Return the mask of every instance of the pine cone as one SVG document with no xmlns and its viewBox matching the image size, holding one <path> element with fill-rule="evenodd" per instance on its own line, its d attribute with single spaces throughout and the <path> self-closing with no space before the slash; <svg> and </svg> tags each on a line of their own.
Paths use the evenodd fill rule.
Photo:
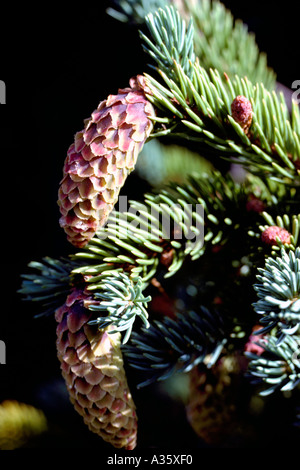
<svg viewBox="0 0 300 470">
<path fill-rule="evenodd" d="M 100 102 L 99 106 L 85 122 L 85 128 L 76 134 L 74 143 L 69 147 L 63 170 L 64 175 L 60 185 L 58 196 L 58 204 L 61 212 L 60 225 L 65 230 L 68 240 L 77 247 L 84 247 L 95 233 L 97 229 L 105 224 L 109 215 L 118 199 L 119 192 L 127 177 L 134 168 L 139 154 L 153 127 L 150 117 L 154 115 L 154 107 L 146 100 L 144 92 L 144 76 L 138 76 L 130 80 L 130 88 L 119 89 L 117 95 L 111 95 L 104 101 Z"/>
<path fill-rule="evenodd" d="M 137 425 L 137 420 L 134 402 L 129 390 L 125 373 L 120 345 L 120 333 L 108 334 L 109 328 L 104 331 L 100 331 L 87 325 L 92 313 L 84 306 L 86 302 L 92 302 L 92 299 L 80 290 L 74 290 L 68 297 L 66 303 L 56 311 L 55 317 L 58 323 L 57 330 L 57 347 L 58 357 L 61 363 L 62 374 L 65 380 L 71 400 L 76 411 L 82 416 L 85 423 L 91 431 L 99 435 L 105 441 L 117 448 L 124 448 L 131 451 L 136 447 Z"/>
<path fill-rule="evenodd" d="M 36 436 L 38 436 L 47 431 L 48 426 L 46 417 L 42 411 L 30 405 L 14 400 L 5 400 L 0 405 L 0 450 L 15 450 L 27 445 Z"/>
<path fill-rule="evenodd" d="M 240 368 L 236 357 L 225 357 L 210 369 L 198 368 L 194 368 L 190 373 L 190 398 L 186 410 L 188 420 L 196 433 L 200 437 L 209 445 L 216 445 L 225 444 L 231 439 L 234 434 L 238 433 L 241 424 L 238 419 L 237 407 L 239 392 L 239 380 Z"/>
</svg>

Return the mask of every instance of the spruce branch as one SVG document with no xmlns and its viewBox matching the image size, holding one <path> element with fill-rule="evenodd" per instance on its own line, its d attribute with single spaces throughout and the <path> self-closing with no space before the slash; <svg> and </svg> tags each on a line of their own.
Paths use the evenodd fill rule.
<svg viewBox="0 0 300 470">
<path fill-rule="evenodd" d="M 123 339 L 123 345 L 127 342 L 131 334 L 136 317 L 140 318 L 147 329 L 150 325 L 148 321 L 147 304 L 151 299 L 150 295 L 146 297 L 143 294 L 143 283 L 140 277 L 131 278 L 124 273 L 118 273 L 114 275 L 106 276 L 93 294 L 93 300 L 84 304 L 90 310 L 96 312 L 100 312 L 104 311 L 108 314 L 89 321 L 88 325 L 97 325 L 100 330 L 112 324 L 113 328 L 108 332 L 111 334 L 125 331 L 125 335 Z"/>
<path fill-rule="evenodd" d="M 259 332 L 268 332 L 277 327 L 276 336 L 282 339 L 286 335 L 293 335 L 299 331 L 300 321 L 300 249 L 299 247 L 294 251 L 290 249 L 288 253 L 282 246 L 280 255 L 275 258 L 271 256 L 266 259 L 265 268 L 258 268 L 257 280 L 260 282 L 254 285 L 259 300 L 254 304 L 254 308 L 257 314 L 261 317 L 260 321 L 265 327 Z"/>
<path fill-rule="evenodd" d="M 165 6 L 165 8 L 160 8 L 154 13 L 150 13 L 146 16 L 145 21 L 151 36 L 154 40 L 149 39 L 145 34 L 140 31 L 140 36 L 144 43 L 143 48 L 157 64 L 159 69 L 166 73 L 176 81 L 179 78 L 173 69 L 174 65 L 174 61 L 180 65 L 188 77 L 192 77 L 193 70 L 192 65 L 195 60 L 194 48 L 193 44 L 194 36 L 194 32 L 192 19 L 191 18 L 187 27 L 184 19 L 182 19 L 178 11 L 172 6 Z"/>
<path fill-rule="evenodd" d="M 232 14 L 221 2 L 214 0 L 183 0 L 184 8 L 184 13 L 192 17 L 195 31 L 194 36 L 194 44 L 195 52 L 202 66 L 207 70 L 211 68 L 224 72 L 231 76 L 238 75 L 242 77 L 247 76 L 249 80 L 255 83 L 264 83 L 265 87 L 270 90 L 275 88 L 276 73 L 268 66 L 266 54 L 260 51 L 257 45 L 254 34 L 250 33 L 247 26 L 239 19 L 235 20 Z"/>
<path fill-rule="evenodd" d="M 295 185 L 299 183 L 300 117 L 299 110 L 294 103 L 291 117 L 282 93 L 278 95 L 274 91 L 270 92 L 261 84 L 252 84 L 247 77 L 243 78 L 236 76 L 232 79 L 226 75 L 222 77 L 217 70 L 206 71 L 196 60 L 193 66 L 194 71 L 192 80 L 185 73 L 180 64 L 174 62 L 174 70 L 177 75 L 176 81 L 163 71 L 159 71 L 164 84 L 145 73 L 148 90 L 147 96 L 157 109 L 163 111 L 164 123 L 159 126 L 159 116 L 152 136 L 174 135 L 184 140 L 191 140 L 198 143 L 199 153 L 204 155 L 209 151 L 220 157 L 239 163 L 251 172 L 265 178 L 271 178 L 277 181 Z M 238 96 L 244 96 L 252 105 L 252 120 L 250 129 L 246 134 L 239 123 L 233 118 L 231 105 Z"/>
<path fill-rule="evenodd" d="M 232 228 L 242 238 L 252 226 L 262 220 L 256 211 L 247 211 L 247 204 L 259 182 L 257 178 L 249 177 L 248 183 L 242 186 L 234 182 L 230 175 L 223 177 L 216 171 L 215 175 L 192 176 L 187 184 L 170 184 L 169 187 L 160 191 L 146 194 L 143 202 L 131 200 L 129 210 L 123 212 L 113 211 L 108 220 L 107 225 L 99 230 L 96 235 L 83 250 L 72 255 L 72 259 L 80 261 L 81 265 L 73 270 L 73 273 L 82 274 L 87 284 L 87 289 L 91 292 L 100 286 L 104 275 L 120 272 L 126 272 L 133 276 L 140 276 L 146 286 L 160 272 L 166 279 L 179 271 L 186 259 L 197 260 L 204 254 L 207 246 L 224 245 L 232 238 Z"/>
<path fill-rule="evenodd" d="M 299 179 L 299 160 L 300 136 L 298 132 L 300 119 L 298 109 L 294 106 L 291 120 L 282 93 L 279 97 L 274 91 L 270 92 L 262 83 L 252 84 L 248 77 L 234 75 L 234 80 L 217 69 L 206 70 L 195 56 L 193 44 L 194 39 L 192 19 L 186 29 L 184 21 L 174 7 L 168 5 L 148 15 L 145 20 L 149 29 L 150 37 L 141 32 L 141 36 L 145 44 L 144 47 L 158 67 L 158 70 L 165 85 L 146 74 L 146 88 L 147 96 L 157 109 L 163 111 L 162 115 L 152 119 L 159 125 L 152 135 L 157 137 L 169 134 L 198 142 L 200 152 L 209 150 L 226 159 L 234 158 L 251 172 L 292 183 Z M 246 97 L 253 109 L 251 128 L 246 131 L 234 117 L 231 108 L 233 102 L 238 96 Z M 216 11 L 220 11 L 216 5 Z"/>
<path fill-rule="evenodd" d="M 137 24 L 141 24 L 145 22 L 145 17 L 151 12 L 155 12 L 158 8 L 162 8 L 168 4 L 168 0 L 112 0 L 112 7 L 106 9 L 107 14 L 119 21 L 125 23 L 129 22 Z"/>
<path fill-rule="evenodd" d="M 163 321 L 153 321 L 149 329 L 141 328 L 141 332 L 133 332 L 129 343 L 123 347 L 123 352 L 130 366 L 140 371 L 145 380 L 138 384 L 138 388 L 146 386 L 158 381 L 164 380 L 176 373 L 189 371 L 198 364 L 203 363 L 208 367 L 212 366 L 216 361 L 221 353 L 226 342 L 226 338 L 223 321 L 217 312 L 211 312 L 206 308 L 202 306 L 198 312 L 190 311 L 183 315 L 179 314 L 175 320 L 165 317 Z"/>
<path fill-rule="evenodd" d="M 50 315 L 65 301 L 66 295 L 68 295 L 72 286 L 76 284 L 75 276 L 72 275 L 72 270 L 78 267 L 78 262 L 72 261 L 66 258 L 56 259 L 49 257 L 44 257 L 40 262 L 32 261 L 27 266 L 34 272 L 31 274 L 21 274 L 22 282 L 21 288 L 17 292 L 22 295 L 24 301 L 36 302 L 41 306 L 42 310 L 36 317 Z"/>
<path fill-rule="evenodd" d="M 282 219 L 288 216 L 282 214 L 296 214 L 298 210 L 300 201 L 300 194 L 298 190 L 297 186 L 292 186 L 268 179 L 265 182 L 265 191 L 267 191 L 269 195 L 269 200 L 270 202 L 268 210 L 268 216 L 272 217 L 274 222 L 278 216 Z"/>
<path fill-rule="evenodd" d="M 248 371 L 253 383 L 263 385 L 263 389 L 260 393 L 263 397 L 271 394 L 278 390 L 283 391 L 290 391 L 295 389 L 300 383 L 300 366 L 299 355 L 300 337 L 296 336 L 286 335 L 279 345 L 276 338 L 268 335 L 265 339 L 258 342 L 259 346 L 263 348 L 264 352 L 260 356 L 250 353 L 246 353 L 250 361 Z"/>
<path fill-rule="evenodd" d="M 125 212 L 113 211 L 109 218 L 106 226 L 99 230 L 96 235 L 82 251 L 73 255 L 74 259 L 87 260 L 88 264 L 75 268 L 74 273 L 80 273 L 84 275 L 89 285 L 88 289 L 97 289 L 97 284 L 107 272 L 120 272 L 125 271 L 141 277 L 144 283 L 149 282 L 156 274 L 159 269 L 166 271 L 165 275 L 170 276 L 179 270 L 186 256 L 200 256 L 203 244 L 202 234 L 204 221 L 199 212 L 197 205 L 198 201 L 194 199 L 188 194 L 184 196 L 178 192 L 177 197 L 171 192 L 166 191 L 160 195 L 147 193 L 143 202 L 135 201 L 129 201 L 130 205 L 129 210 Z"/>
<path fill-rule="evenodd" d="M 290 116 L 283 94 L 277 95 L 273 89 L 272 93 L 261 83 L 254 84 L 246 77 L 236 75 L 232 78 L 216 69 L 205 70 L 197 58 L 193 60 L 194 52 L 188 63 L 184 63 L 176 57 L 175 40 L 170 40 L 171 52 L 162 53 L 164 46 L 163 33 L 159 34 L 152 19 L 151 39 L 142 38 L 152 45 L 151 56 L 156 61 L 161 78 L 159 81 L 145 73 L 147 98 L 164 114 L 153 119 L 159 124 L 153 134 L 155 136 L 171 135 L 198 142 L 200 152 L 209 150 L 227 159 L 234 157 L 251 172 L 293 183 L 295 178 L 299 179 L 298 165 L 300 144 L 299 125 L 300 119 L 299 110 L 293 103 L 292 116 Z M 252 108 L 251 119 L 246 130 L 240 125 L 232 110 L 232 103 L 239 97 L 244 97 Z M 174 22 L 165 11 L 176 11 L 167 8 L 156 11 L 157 21 L 164 30 L 169 31 L 170 38 L 179 37 L 174 31 Z M 186 35 L 187 47 L 191 51 L 190 35 Z M 180 57 L 180 48 L 176 55 Z M 147 19 L 153 18 L 152 13 Z"/>
<path fill-rule="evenodd" d="M 114 8 L 108 8 L 107 13 L 120 21 L 144 25 L 148 20 L 148 14 L 157 14 L 157 10 L 172 6 L 176 8 L 186 22 L 192 20 L 194 27 L 193 37 L 195 53 L 201 64 L 206 70 L 213 68 L 231 75 L 247 76 L 254 83 L 263 82 L 268 89 L 274 89 L 276 76 L 274 71 L 268 66 L 266 54 L 260 51 L 256 43 L 254 34 L 250 33 L 247 26 L 239 19 L 235 20 L 231 12 L 219 1 L 203 0 L 181 0 L 177 1 L 161 0 L 113 0 Z"/>
</svg>

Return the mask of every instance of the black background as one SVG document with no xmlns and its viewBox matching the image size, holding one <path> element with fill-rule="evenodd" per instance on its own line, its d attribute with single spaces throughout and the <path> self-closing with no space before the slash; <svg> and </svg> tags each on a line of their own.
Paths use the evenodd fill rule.
<svg viewBox="0 0 300 470">
<path fill-rule="evenodd" d="M 76 131 L 82 129 L 83 121 L 108 94 L 117 92 L 118 87 L 126 87 L 130 77 L 148 70 L 148 61 L 141 49 L 136 28 L 124 25 L 106 15 L 105 9 L 109 2 L 78 4 L 67 7 L 62 4 L 14 4 L 2 12 L 0 79 L 6 82 L 7 104 L 0 106 L 1 242 L 0 268 L 1 276 L 0 339 L 6 342 L 7 364 L 0 366 L 0 402 L 5 399 L 14 399 L 43 408 L 52 427 L 46 437 L 36 447 L 86 447 L 104 449 L 105 445 L 87 431 L 69 404 L 62 385 L 55 348 L 55 325 L 53 319 L 33 320 L 33 307 L 22 302 L 16 292 L 20 285 L 20 274 L 27 271 L 27 263 L 32 260 L 39 260 L 46 255 L 57 257 L 70 253 L 71 249 L 58 225 L 57 190 L 66 153 Z M 264 2 L 255 0 L 247 2 L 224 1 L 236 18 L 241 18 L 255 34 L 259 48 L 267 53 L 269 65 L 276 71 L 279 82 L 290 88 L 294 80 L 300 80 L 299 59 L 299 2 Z M 157 401 L 154 390 L 140 392 L 136 399 L 140 408 L 140 445 L 145 448 L 169 446 L 202 446 L 185 423 L 182 410 L 171 403 L 162 395 Z M 128 187 L 129 196 L 141 189 L 134 184 Z"/>
</svg>

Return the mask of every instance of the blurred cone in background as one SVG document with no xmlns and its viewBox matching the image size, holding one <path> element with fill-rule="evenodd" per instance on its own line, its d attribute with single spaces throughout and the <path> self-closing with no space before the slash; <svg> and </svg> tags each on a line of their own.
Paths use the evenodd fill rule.
<svg viewBox="0 0 300 470">
<path fill-rule="evenodd" d="M 187 418 L 197 435 L 210 445 L 226 445 L 228 443 L 248 434 L 241 419 L 239 394 L 241 390 L 240 382 L 241 366 L 237 357 L 233 356 L 222 357 L 212 368 L 204 368 L 203 366 L 195 367 L 190 373 L 190 394 L 189 401 L 186 407 Z"/>
<path fill-rule="evenodd" d="M 4 400 L 0 406 L 0 450 L 12 450 L 20 448 L 29 443 L 31 439 L 43 433 L 47 430 L 47 421 L 44 413 L 40 410 L 30 405 L 13 400 Z"/>
</svg>

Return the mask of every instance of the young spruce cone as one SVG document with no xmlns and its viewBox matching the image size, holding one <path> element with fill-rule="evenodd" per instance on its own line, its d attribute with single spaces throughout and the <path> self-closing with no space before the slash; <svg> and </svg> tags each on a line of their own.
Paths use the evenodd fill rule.
<svg viewBox="0 0 300 470">
<path fill-rule="evenodd" d="M 61 366 L 61 370 L 67 386 L 71 401 L 76 411 L 82 416 L 85 423 L 91 431 L 99 435 L 105 441 L 117 448 L 124 448 L 131 451 L 136 447 L 137 425 L 137 420 L 134 402 L 129 390 L 125 373 L 120 345 L 120 333 L 108 334 L 109 328 L 102 332 L 87 324 L 92 314 L 83 304 L 93 300 L 81 290 L 74 290 L 68 297 L 65 304 L 56 311 L 55 316 L 58 323 L 57 330 L 57 351 Z"/>
<path fill-rule="evenodd" d="M 143 90 L 144 84 L 144 76 L 138 76 L 130 80 L 130 88 L 119 89 L 117 95 L 109 95 L 107 99 L 101 102 L 90 118 L 86 120 L 84 129 L 76 134 L 74 143 L 69 147 L 63 170 L 63 178 L 60 184 L 58 196 L 58 204 L 61 212 L 60 225 L 65 230 L 68 240 L 77 247 L 84 247 L 95 233 L 97 229 L 105 224 L 109 215 L 118 199 L 119 192 L 129 174 L 134 168 L 139 154 L 153 127 L 151 118 L 154 114 L 154 108 L 146 98 Z"/>
</svg>

